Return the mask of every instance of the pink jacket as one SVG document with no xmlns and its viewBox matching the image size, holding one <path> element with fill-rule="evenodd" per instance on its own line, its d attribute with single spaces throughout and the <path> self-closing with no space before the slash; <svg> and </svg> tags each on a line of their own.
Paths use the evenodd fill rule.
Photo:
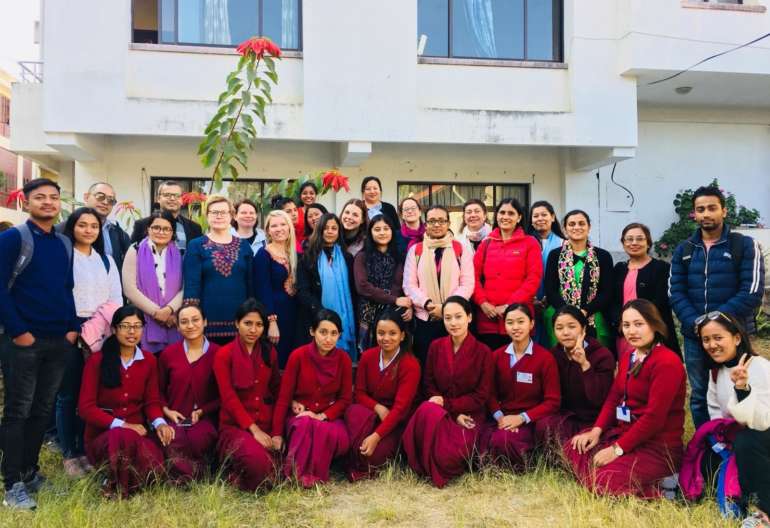
<svg viewBox="0 0 770 528">
<path fill-rule="evenodd" d="M 534 297 L 540 285 L 543 275 L 543 268 L 541 248 L 537 240 L 519 227 L 514 232 L 512 237 L 506 241 L 502 240 L 499 228 L 494 229 L 490 234 L 478 247 L 474 257 L 475 285 L 473 300 L 478 306 L 487 301 L 495 306 L 522 303 L 527 304 L 532 315 Z M 504 320 L 501 316 L 494 320 L 489 319 L 478 307 L 475 319 L 478 333 L 505 334 Z M 482 273 L 484 278 L 483 285 L 481 279 Z"/>
<path fill-rule="evenodd" d="M 711 446 L 708 440 L 708 435 L 713 435 L 717 441 L 725 444 L 730 449 L 735 436 L 743 427 L 734 420 L 730 419 L 716 419 L 705 423 L 698 429 L 689 443 L 684 454 L 680 471 L 679 482 L 684 498 L 691 501 L 699 499 L 704 491 L 704 478 L 701 471 L 701 461 L 705 453 Z M 729 498 L 741 498 L 741 493 L 738 478 L 738 472 L 734 453 L 731 453 L 728 462 L 725 483 L 725 495 Z"/>
<path fill-rule="evenodd" d="M 410 297 L 414 305 L 414 312 L 416 317 L 424 321 L 428 321 L 428 312 L 423 308 L 428 299 L 425 290 L 421 288 L 417 270 L 417 260 L 415 254 L 417 243 L 408 250 L 404 268 L 403 289 L 406 296 Z M 454 277 L 451 295 L 458 295 L 468 299 L 472 296 L 475 284 L 472 252 L 464 248 L 460 260 L 460 271 L 458 276 Z M 450 247 L 448 251 L 454 251 Z"/>
<path fill-rule="evenodd" d="M 94 314 L 85 322 L 81 325 L 80 338 L 89 348 L 92 353 L 100 350 L 104 341 L 112 334 L 111 325 L 112 318 L 114 314 L 121 306 L 113 302 L 106 302 L 100 306 Z"/>
</svg>

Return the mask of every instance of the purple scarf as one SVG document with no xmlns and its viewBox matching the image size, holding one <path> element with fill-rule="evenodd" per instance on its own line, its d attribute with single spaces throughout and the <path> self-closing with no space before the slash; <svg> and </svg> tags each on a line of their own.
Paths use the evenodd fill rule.
<svg viewBox="0 0 770 528">
<path fill-rule="evenodd" d="M 423 241 L 426 225 L 421 222 L 418 229 L 413 229 L 409 227 L 404 223 L 401 227 L 401 233 L 403 237 L 407 242 L 407 250 L 416 244 Z"/>
<path fill-rule="evenodd" d="M 148 238 L 144 238 L 139 245 L 137 251 L 137 265 L 136 276 L 137 286 L 141 293 L 160 307 L 166 306 L 182 288 L 181 255 L 175 243 L 170 243 L 166 246 L 165 259 L 165 294 L 161 295 L 156 273 L 152 247 Z M 148 316 L 142 338 L 142 343 L 144 347 L 153 352 L 160 352 L 167 344 L 179 340 L 180 336 L 175 328 L 169 328 L 156 322 L 153 318 Z"/>
</svg>

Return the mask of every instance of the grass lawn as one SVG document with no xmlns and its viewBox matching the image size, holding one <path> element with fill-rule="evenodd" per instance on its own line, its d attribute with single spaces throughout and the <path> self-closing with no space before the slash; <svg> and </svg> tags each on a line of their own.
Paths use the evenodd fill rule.
<svg viewBox="0 0 770 528">
<path fill-rule="evenodd" d="M 278 526 L 318 527 L 395 526 L 475 526 L 632 527 L 716 527 L 737 525 L 721 519 L 713 500 L 689 505 L 677 502 L 598 498 L 588 493 L 574 482 L 571 476 L 560 469 L 541 464 L 529 474 L 517 475 L 497 469 L 489 469 L 462 477 L 441 490 L 435 489 L 402 467 L 393 467 L 372 481 L 350 484 L 338 476 L 328 485 L 305 491 L 288 482 L 267 493 L 247 494 L 239 492 L 220 481 L 199 484 L 188 490 L 164 486 L 155 487 L 122 502 L 102 499 L 96 477 L 71 482 L 62 474 L 60 457 L 45 449 L 43 455 L 43 473 L 52 478 L 52 485 L 40 494 L 36 513 L 0 511 L 0 527 L 46 528 L 115 527 L 231 527 Z M 770 339 L 756 342 L 763 355 L 770 357 Z"/>
</svg>

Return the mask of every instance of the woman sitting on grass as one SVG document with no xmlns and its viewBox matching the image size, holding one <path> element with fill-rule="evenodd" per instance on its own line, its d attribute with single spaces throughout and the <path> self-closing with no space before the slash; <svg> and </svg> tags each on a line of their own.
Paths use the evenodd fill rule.
<svg viewBox="0 0 770 528">
<path fill-rule="evenodd" d="M 625 338 L 634 350 L 621 357 L 613 386 L 592 429 L 573 437 L 565 447 L 566 456 L 581 483 L 596 493 L 614 495 L 635 495 L 645 498 L 660 497 L 659 481 L 677 472 L 682 458 L 682 438 L 684 426 L 684 403 L 686 388 L 686 380 L 684 368 L 678 355 L 661 344 L 666 335 L 666 327 L 655 305 L 648 300 L 638 299 L 626 304 L 621 314 L 621 327 Z"/>
<path fill-rule="evenodd" d="M 350 443 L 343 416 L 352 399 L 352 364 L 347 352 L 336 346 L 343 329 L 342 321 L 337 313 L 328 309 L 320 309 L 315 315 L 311 328 L 312 342 L 296 349 L 290 355 L 283 378 L 273 420 L 274 445 L 280 450 L 286 435 L 287 451 L 283 468 L 284 475 L 288 478 L 294 476 L 305 489 L 329 480 L 329 469 L 333 459 L 347 454 Z"/>
<path fill-rule="evenodd" d="M 217 440 L 216 417 L 220 402 L 213 370 L 214 358 L 219 347 L 205 338 L 204 333 L 206 320 L 201 308 L 195 305 L 182 306 L 177 315 L 177 327 L 183 339 L 166 347 L 158 358 L 160 391 L 164 414 L 175 432 L 174 440 L 164 448 L 171 476 L 178 482 L 184 483 L 200 477 L 210 461 L 209 457 Z"/>
<path fill-rule="evenodd" d="M 358 364 L 354 396 L 355 403 L 348 408 L 345 415 L 346 424 L 351 440 L 351 447 L 347 470 L 349 480 L 354 481 L 373 475 L 376 469 L 396 456 L 404 426 L 412 411 L 420 380 L 420 365 L 412 354 L 405 322 L 401 314 L 391 307 L 381 314 L 373 328 L 377 346 L 364 351 Z"/>
<path fill-rule="evenodd" d="M 160 446 L 150 435 L 147 424 L 151 423 L 162 446 L 168 446 L 174 438 L 174 431 L 164 420 L 159 391 L 157 361 L 152 354 L 139 348 L 144 322 L 142 311 L 133 306 L 124 306 L 115 311 L 111 324 L 114 334 L 105 341 L 101 351 L 93 354 L 87 361 L 84 369 L 79 401 L 79 413 L 85 423 L 85 447 L 89 462 L 96 467 L 106 466 L 107 476 L 103 491 L 109 498 L 116 494 L 124 498 L 146 485 L 163 473 L 164 456 Z"/>
<path fill-rule="evenodd" d="M 271 483 L 275 478 L 275 452 L 280 449 L 270 434 L 274 403 L 277 396 L 280 382 L 277 353 L 267 338 L 267 316 L 262 305 L 253 299 L 248 299 L 236 310 L 235 323 L 238 335 L 232 342 L 219 349 L 214 361 L 214 371 L 221 399 L 219 422 L 220 428 L 217 450 L 220 462 L 227 468 L 229 480 L 243 491 L 253 491 L 266 482 Z"/>
<path fill-rule="evenodd" d="M 481 452 L 488 455 L 494 462 L 504 462 L 519 470 L 525 468 L 527 455 L 535 446 L 535 424 L 558 412 L 561 398 L 557 365 L 550 352 L 532 341 L 531 336 L 534 326 L 534 320 L 528 304 L 514 303 L 509 305 L 503 315 L 504 326 L 511 343 L 492 352 L 492 388 L 487 408 L 495 420 L 484 425 L 481 444 Z"/>
<path fill-rule="evenodd" d="M 435 340 L 430 345 L 425 365 L 424 380 L 424 392 L 427 400 L 418 407 L 408 424 L 403 436 L 403 445 L 410 467 L 420 475 L 429 476 L 436 487 L 443 487 L 453 478 L 461 475 L 469 469 L 477 444 L 480 427 L 485 418 L 485 406 L 490 393 L 492 359 L 490 350 L 469 332 L 473 309 L 471 303 L 463 297 L 451 296 L 444 303 L 442 309 L 443 321 L 449 335 Z"/>
</svg>

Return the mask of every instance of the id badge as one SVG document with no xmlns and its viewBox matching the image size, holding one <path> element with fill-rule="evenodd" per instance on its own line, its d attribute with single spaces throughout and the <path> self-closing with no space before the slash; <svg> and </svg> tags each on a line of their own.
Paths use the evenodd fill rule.
<svg viewBox="0 0 770 528">
<path fill-rule="evenodd" d="M 616 407 L 616 419 L 623 422 L 630 423 L 631 421 L 631 415 L 630 410 L 627 405 L 623 404 Z"/>
<path fill-rule="evenodd" d="M 521 372 L 517 372 L 516 381 L 521 383 L 532 384 L 533 382 L 533 374 L 531 373 Z"/>
</svg>

